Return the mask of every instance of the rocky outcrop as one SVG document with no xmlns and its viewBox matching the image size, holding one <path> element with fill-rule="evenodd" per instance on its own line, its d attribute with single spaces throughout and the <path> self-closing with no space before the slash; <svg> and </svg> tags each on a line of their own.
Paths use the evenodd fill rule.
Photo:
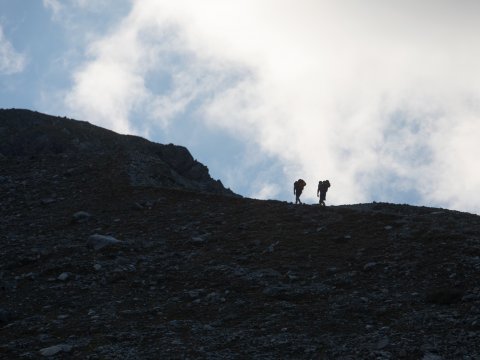
<svg viewBox="0 0 480 360">
<path fill-rule="evenodd" d="M 68 157 L 74 162 L 90 163 L 94 166 L 103 159 L 109 163 L 107 176 L 117 176 L 124 177 L 132 186 L 148 186 L 174 188 L 236 196 L 231 190 L 225 189 L 220 180 L 215 181 L 211 178 L 207 167 L 194 159 L 188 150 L 184 147 L 171 144 L 165 145 L 151 142 L 140 137 L 125 135 L 121 135 L 85 122 L 56 117 L 26 110 L 10 109 L 12 110 L 0 110 L 0 158 L 23 157 L 30 157 L 39 158 L 47 156 L 57 156 Z"/>
</svg>

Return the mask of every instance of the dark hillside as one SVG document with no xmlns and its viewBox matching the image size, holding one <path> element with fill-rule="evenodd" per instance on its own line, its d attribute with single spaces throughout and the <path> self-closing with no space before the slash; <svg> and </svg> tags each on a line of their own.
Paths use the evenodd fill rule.
<svg viewBox="0 0 480 360">
<path fill-rule="evenodd" d="M 130 156 L 127 144 L 135 143 L 137 166 L 151 156 L 146 140 L 119 136 L 102 129 L 98 134 L 105 137 L 99 142 L 91 125 L 73 121 L 72 126 L 48 117 L 53 130 L 48 134 L 57 134 L 59 122 L 80 144 L 88 142 L 84 150 L 61 140 L 65 147 L 50 147 L 51 140 L 38 144 L 35 136 L 14 151 L 1 150 L 0 169 L 0 359 L 10 359 L 142 359 L 480 359 L 480 217 L 448 210 L 380 203 L 322 207 L 273 201 L 261 201 L 182 188 L 176 181 L 176 189 L 132 182 Z M 111 149 L 101 155 L 102 143 L 110 143 L 116 138 L 122 156 L 112 162 Z M 1 123 L 0 135 L 4 140 L 14 132 Z M 30 133 L 18 126 L 17 134 Z M 170 158 L 160 159 L 165 164 L 174 162 Z"/>
<path fill-rule="evenodd" d="M 220 181 L 213 181 L 208 172 L 208 168 L 194 159 L 186 148 L 181 146 L 157 144 L 136 136 L 120 135 L 111 131 L 84 122 L 51 116 L 32 111 L 11 109 L 12 110 L 0 110 L 0 157 L 15 158 L 26 158 L 39 159 L 46 156 L 61 156 L 67 164 L 78 162 L 83 165 L 93 161 L 104 161 L 109 165 L 105 169 L 109 175 L 119 177 L 135 186 L 141 186 L 145 185 L 163 187 L 184 189 L 229 195 L 236 195 L 229 190 L 224 188 Z M 108 173 L 113 170 L 117 172 Z"/>
</svg>

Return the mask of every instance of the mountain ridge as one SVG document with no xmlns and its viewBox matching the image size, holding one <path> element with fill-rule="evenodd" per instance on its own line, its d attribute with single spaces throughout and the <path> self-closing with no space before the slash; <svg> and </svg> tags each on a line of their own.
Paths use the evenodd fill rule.
<svg viewBox="0 0 480 360">
<path fill-rule="evenodd" d="M 165 145 L 151 142 L 139 136 L 127 135 L 122 135 L 87 122 L 52 116 L 28 110 L 18 109 L 0 109 L 0 154 L 4 157 L 13 157 L 51 155 L 75 156 L 76 155 L 99 157 L 103 156 L 110 157 L 112 161 L 117 161 L 128 177 L 131 184 L 135 186 L 158 186 L 178 188 L 216 193 L 234 196 L 239 196 L 223 186 L 220 180 L 211 179 L 207 167 L 193 158 L 186 147 L 171 144 Z"/>
</svg>

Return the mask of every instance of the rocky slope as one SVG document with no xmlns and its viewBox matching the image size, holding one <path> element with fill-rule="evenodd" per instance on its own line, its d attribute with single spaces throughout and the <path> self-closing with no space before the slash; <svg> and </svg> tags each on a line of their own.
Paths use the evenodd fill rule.
<svg viewBox="0 0 480 360">
<path fill-rule="evenodd" d="M 379 203 L 326 207 L 247 199 L 210 193 L 168 188 L 133 182 L 121 160 L 113 162 L 96 150 L 92 156 L 80 151 L 42 151 L 35 155 L 21 148 L 35 143 L 30 141 L 10 154 L 1 144 L 0 178 L 0 359 L 303 359 L 480 359 L 480 218 L 475 215 L 439 209 Z M 82 142 L 82 136 L 69 128 L 70 135 Z"/>
<path fill-rule="evenodd" d="M 113 132 L 90 124 L 86 122 L 51 116 L 26 110 L 11 109 L 9 110 L 0 110 L 0 157 L 13 157 L 17 158 L 36 157 L 47 155 L 60 155 L 71 163 L 80 163 L 86 166 L 91 162 L 102 160 L 106 163 L 104 169 L 107 175 L 118 177 L 134 186 L 153 186 L 184 189 L 229 195 L 236 195 L 229 190 L 224 188 L 219 180 L 215 181 L 209 176 L 208 168 L 194 159 L 186 148 L 181 146 L 156 144 L 136 136 L 120 135 Z"/>
</svg>

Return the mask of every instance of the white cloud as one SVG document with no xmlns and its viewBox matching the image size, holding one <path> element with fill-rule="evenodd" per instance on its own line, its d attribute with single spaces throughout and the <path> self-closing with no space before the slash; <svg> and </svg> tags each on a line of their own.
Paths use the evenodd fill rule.
<svg viewBox="0 0 480 360">
<path fill-rule="evenodd" d="M 53 13 L 54 17 L 59 15 L 63 8 L 61 3 L 60 0 L 43 0 L 43 6 L 46 8 L 50 9 Z"/>
<path fill-rule="evenodd" d="M 78 117 L 98 122 L 109 128 L 124 133 L 132 133 L 133 131 L 129 123 L 128 116 L 128 112 L 141 102 L 146 95 L 143 85 L 143 80 L 141 76 L 131 72 L 120 64 L 105 62 L 107 63 L 94 63 L 86 67 L 84 71 L 79 73 L 74 77 L 77 84 L 71 93 L 67 96 L 66 101 L 67 105 L 74 109 L 78 109 Z"/>
<path fill-rule="evenodd" d="M 137 129 L 131 126 L 131 114 L 137 112 L 141 113 L 145 120 L 153 119 L 158 125 L 166 127 L 172 119 L 181 114 L 194 100 L 211 92 L 222 86 L 229 74 L 222 74 L 223 69 L 217 69 L 203 59 L 197 57 L 185 44 L 185 39 L 179 34 L 176 25 L 164 19 L 160 21 L 156 12 L 151 8 L 156 2 L 147 2 L 136 5 L 127 18 L 123 19 L 110 33 L 92 42 L 88 49 L 89 60 L 74 73 L 74 85 L 66 97 L 66 103 L 76 116 L 81 117 L 123 133 L 132 132 L 148 132 L 149 124 L 145 123 Z M 169 84 L 156 83 L 149 85 L 150 78 L 154 76 L 167 79 Z"/>
<path fill-rule="evenodd" d="M 75 85 L 67 98 L 70 106 L 86 118 L 124 132 L 132 130 L 131 115 L 140 109 L 165 126 L 195 101 L 204 120 L 211 126 L 221 127 L 238 137 L 258 144 L 265 155 L 279 157 L 292 180 L 300 174 L 311 184 L 328 177 L 333 184 L 328 199 L 335 203 L 396 199 L 393 194 L 413 190 L 419 194 L 418 202 L 479 212 L 480 195 L 474 191 L 480 183 L 480 172 L 474 164 L 476 154 L 480 153 L 480 144 L 477 140 L 480 129 L 480 44 L 475 37 L 480 31 L 480 2 L 465 0 L 460 3 L 448 0 L 385 2 L 380 0 L 356 1 L 273 0 L 232 2 L 216 0 L 195 1 L 191 0 L 146 0 L 132 3 L 132 12 L 113 31 L 94 43 L 90 49 L 91 59 L 75 74 Z M 151 76 L 162 72 L 168 75 L 168 85 L 155 90 L 147 83 Z M 279 179 L 263 179 L 263 183 L 274 184 L 261 190 L 260 195 L 278 190 Z M 303 197 L 316 200 L 314 189 Z"/>
<path fill-rule="evenodd" d="M 4 35 L 2 27 L 0 25 L 0 75 L 4 75 L 13 74 L 17 73 L 22 72 L 26 64 L 26 59 L 24 55 L 16 51 L 13 46 Z"/>
<path fill-rule="evenodd" d="M 256 193 L 252 194 L 252 198 L 261 199 L 275 199 L 278 195 L 280 192 L 279 186 L 277 184 L 267 183 L 266 184 L 262 184 L 256 187 L 259 189 Z"/>
</svg>

